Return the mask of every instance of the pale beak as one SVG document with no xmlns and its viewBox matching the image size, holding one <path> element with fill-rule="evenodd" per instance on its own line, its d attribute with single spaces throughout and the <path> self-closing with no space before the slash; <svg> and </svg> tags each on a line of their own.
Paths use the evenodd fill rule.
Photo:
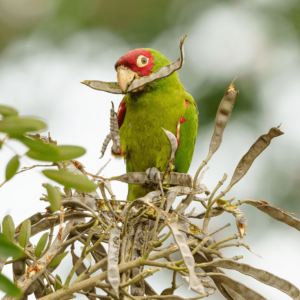
<svg viewBox="0 0 300 300">
<path fill-rule="evenodd" d="M 119 66 L 117 70 L 117 77 L 118 83 L 121 89 L 125 94 L 129 86 L 132 82 L 135 77 L 135 72 L 130 69 L 125 67 L 126 66 Z"/>
</svg>

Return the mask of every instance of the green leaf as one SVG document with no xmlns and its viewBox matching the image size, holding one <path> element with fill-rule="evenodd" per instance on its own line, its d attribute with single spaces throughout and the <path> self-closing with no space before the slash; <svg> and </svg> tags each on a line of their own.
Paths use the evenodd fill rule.
<svg viewBox="0 0 300 300">
<path fill-rule="evenodd" d="M 51 268 L 56 266 L 57 264 L 61 262 L 61 260 L 70 252 L 68 251 L 66 252 L 65 252 L 56 257 L 52 262 L 51 262 L 49 267 Z"/>
<path fill-rule="evenodd" d="M 61 198 L 57 191 L 56 191 L 54 187 L 53 188 L 50 184 L 46 184 L 46 187 L 48 195 L 48 201 L 50 202 L 51 206 L 51 211 L 54 212 L 60 209 L 61 205 Z"/>
<path fill-rule="evenodd" d="M 14 116 L 18 115 L 18 112 L 13 108 L 8 106 L 2 105 L 0 105 L 0 114 L 4 117 L 10 116 Z"/>
<path fill-rule="evenodd" d="M 73 159 L 77 158 L 85 154 L 87 152 L 84 148 L 76 146 L 60 146 L 50 145 L 55 149 L 56 149 L 58 153 L 56 154 L 51 155 L 45 152 L 41 152 L 29 150 L 26 154 L 28 157 L 41 161 L 47 161 L 54 162 Z"/>
<path fill-rule="evenodd" d="M 96 190 L 97 186 L 94 182 L 90 180 L 84 175 L 72 173 L 66 170 L 60 169 L 62 170 L 46 170 L 42 171 L 45 176 L 63 185 L 67 188 L 73 188 L 82 191 L 91 191 Z"/>
<path fill-rule="evenodd" d="M 20 289 L 13 283 L 7 278 L 4 275 L 0 274 L 0 290 L 2 291 L 9 296 L 14 297 L 20 298 L 22 295 L 22 293 Z"/>
<path fill-rule="evenodd" d="M 22 248 L 25 248 L 27 245 L 28 244 L 31 233 L 31 224 L 30 220 L 27 220 L 22 223 L 22 224 L 19 235 L 19 243 Z"/>
<path fill-rule="evenodd" d="M 4 132 L 9 134 L 11 136 L 19 136 L 26 132 L 29 132 L 42 130 L 46 128 L 48 126 L 42 121 L 34 118 L 28 117 L 10 116 L 12 117 L 3 118 L 0 122 L 0 132 Z"/>
<path fill-rule="evenodd" d="M 59 153 L 57 147 L 54 145 L 44 143 L 42 140 L 36 140 L 22 136 L 16 138 L 20 141 L 30 149 L 29 152 L 35 152 L 44 154 L 46 156 L 56 157 Z"/>
<path fill-rule="evenodd" d="M 1 140 L 0 143 L 0 149 L 1 149 L 3 144 Z"/>
<path fill-rule="evenodd" d="M 85 154 L 86 152 L 87 151 L 83 148 L 78 146 L 72 146 L 60 145 L 62 146 L 57 146 L 57 147 L 59 151 L 59 157 L 60 157 L 59 161 L 64 160 L 68 160 L 77 158 Z"/>
<path fill-rule="evenodd" d="M 61 286 L 55 281 L 54 287 L 55 291 L 59 290 L 63 287 Z M 62 281 L 59 275 L 56 275 L 55 277 L 61 284 L 62 282 Z"/>
<path fill-rule="evenodd" d="M 18 155 L 15 155 L 9 162 L 7 165 L 6 170 L 6 179 L 7 181 L 11 179 L 14 176 L 18 169 L 20 164 Z"/>
<path fill-rule="evenodd" d="M 47 232 L 48 233 L 44 233 L 38 242 L 38 243 L 35 250 L 35 255 L 38 259 L 41 255 L 41 254 L 45 247 L 48 239 L 49 233 Z"/>
<path fill-rule="evenodd" d="M 11 241 L 12 241 L 14 236 L 15 230 L 15 226 L 12 217 L 10 215 L 6 215 L 8 216 L 5 216 L 2 222 L 3 232 L 3 233 L 8 240 Z"/>
<path fill-rule="evenodd" d="M 7 238 L 4 234 L 0 233 L 0 257 L 2 257 L 6 258 L 11 257 L 15 258 L 23 256 L 23 251 Z"/>
</svg>

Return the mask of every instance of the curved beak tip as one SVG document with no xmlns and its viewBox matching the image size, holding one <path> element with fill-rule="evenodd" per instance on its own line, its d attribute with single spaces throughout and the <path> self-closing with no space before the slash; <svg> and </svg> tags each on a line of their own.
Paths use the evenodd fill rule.
<svg viewBox="0 0 300 300">
<path fill-rule="evenodd" d="M 135 77 L 135 73 L 130 69 L 120 68 L 119 67 L 117 75 L 118 83 L 121 89 L 125 94 L 129 86 L 132 82 Z"/>
</svg>

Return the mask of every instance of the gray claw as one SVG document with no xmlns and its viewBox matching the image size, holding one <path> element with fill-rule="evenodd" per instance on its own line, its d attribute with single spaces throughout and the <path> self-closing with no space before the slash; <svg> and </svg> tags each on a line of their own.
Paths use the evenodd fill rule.
<svg viewBox="0 0 300 300">
<path fill-rule="evenodd" d="M 120 138 L 119 133 L 118 120 L 116 116 L 116 114 L 114 110 L 114 105 L 112 101 L 112 107 L 110 111 L 110 132 L 107 136 L 104 142 L 101 150 L 101 154 L 102 154 L 100 158 L 102 158 L 104 155 L 108 145 L 111 139 L 113 142 L 112 151 L 116 154 L 120 154 Z"/>
<path fill-rule="evenodd" d="M 157 168 L 153 167 L 152 168 L 148 168 L 146 171 L 146 174 L 152 184 L 153 180 L 154 182 L 155 176 L 157 173 L 159 177 L 160 176 L 160 172 Z"/>
</svg>

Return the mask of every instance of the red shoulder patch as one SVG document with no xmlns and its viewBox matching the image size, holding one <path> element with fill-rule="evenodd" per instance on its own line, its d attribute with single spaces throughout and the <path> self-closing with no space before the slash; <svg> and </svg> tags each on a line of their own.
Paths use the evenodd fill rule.
<svg viewBox="0 0 300 300">
<path fill-rule="evenodd" d="M 181 116 L 180 121 L 181 125 L 182 124 L 187 120 L 185 119 L 183 119 L 185 118 Z"/>
<path fill-rule="evenodd" d="M 121 127 L 125 117 L 126 109 L 125 103 L 123 102 L 125 97 L 124 97 L 121 102 L 119 108 L 117 115 L 119 129 Z"/>
<path fill-rule="evenodd" d="M 185 103 L 186 109 L 189 104 L 190 106 L 190 103 L 186 100 L 185 99 Z"/>
</svg>

